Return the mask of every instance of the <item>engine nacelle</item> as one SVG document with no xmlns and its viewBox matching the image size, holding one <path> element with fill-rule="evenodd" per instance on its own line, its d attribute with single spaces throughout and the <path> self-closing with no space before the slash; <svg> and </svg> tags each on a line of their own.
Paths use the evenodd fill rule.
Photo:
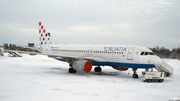
<svg viewBox="0 0 180 101">
<path fill-rule="evenodd" d="M 113 67 L 114 69 L 122 71 L 126 71 L 130 68 L 122 67 Z"/>
<path fill-rule="evenodd" d="M 90 61 L 82 60 L 80 61 L 74 61 L 72 65 L 72 68 L 78 71 L 83 72 L 89 73 L 91 71 L 92 67 L 92 63 Z"/>
</svg>

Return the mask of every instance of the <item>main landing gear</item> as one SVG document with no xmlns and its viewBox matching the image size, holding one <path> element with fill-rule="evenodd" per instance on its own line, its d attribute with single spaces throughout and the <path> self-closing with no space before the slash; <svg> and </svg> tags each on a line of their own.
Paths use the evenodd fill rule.
<svg viewBox="0 0 180 101">
<path fill-rule="evenodd" d="M 95 72 L 101 72 L 102 70 L 100 66 L 96 67 L 94 69 Z"/>
<path fill-rule="evenodd" d="M 76 73 L 76 70 L 72 69 L 74 68 L 69 68 L 69 73 Z"/>
<path fill-rule="evenodd" d="M 134 78 L 138 78 L 138 75 L 136 71 L 137 71 L 137 68 L 134 68 L 133 71 L 134 72 L 132 76 Z"/>
<path fill-rule="evenodd" d="M 73 69 L 72 66 L 74 64 L 70 63 L 69 66 L 70 67 L 68 71 L 70 73 L 76 73 L 76 70 Z"/>
</svg>

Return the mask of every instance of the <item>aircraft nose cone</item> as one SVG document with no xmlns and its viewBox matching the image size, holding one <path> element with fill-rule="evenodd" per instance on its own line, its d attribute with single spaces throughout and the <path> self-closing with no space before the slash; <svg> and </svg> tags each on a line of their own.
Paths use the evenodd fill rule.
<svg viewBox="0 0 180 101">
<path fill-rule="evenodd" d="M 162 59 L 158 57 L 154 60 L 154 63 L 155 67 L 160 67 L 160 66 L 162 63 Z"/>
</svg>

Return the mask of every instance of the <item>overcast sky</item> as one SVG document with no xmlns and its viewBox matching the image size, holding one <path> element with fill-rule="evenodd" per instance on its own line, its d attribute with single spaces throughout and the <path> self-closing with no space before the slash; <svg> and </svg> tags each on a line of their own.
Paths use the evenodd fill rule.
<svg viewBox="0 0 180 101">
<path fill-rule="evenodd" d="M 29 42 L 33 42 L 39 44 L 38 22 L 41 21 L 47 31 L 51 33 L 51 40 L 55 43 L 85 44 L 104 44 L 127 45 L 137 45 L 149 47 L 162 46 L 171 49 L 180 46 L 180 0 L 0 0 L 0 45 L 3 45 L 3 43 L 14 43 L 19 45 L 25 45 Z"/>
</svg>

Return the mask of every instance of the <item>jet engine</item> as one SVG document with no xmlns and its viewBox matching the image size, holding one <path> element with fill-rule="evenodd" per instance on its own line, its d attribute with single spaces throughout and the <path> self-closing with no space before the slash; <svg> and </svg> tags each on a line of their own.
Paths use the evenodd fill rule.
<svg viewBox="0 0 180 101">
<path fill-rule="evenodd" d="M 92 63 L 89 61 L 83 60 L 79 60 L 81 61 L 74 61 L 72 65 L 72 68 L 78 71 L 83 72 L 89 73 L 91 71 L 92 67 Z"/>
<path fill-rule="evenodd" d="M 114 69 L 122 71 L 126 71 L 130 68 L 124 67 L 113 67 Z"/>
</svg>

